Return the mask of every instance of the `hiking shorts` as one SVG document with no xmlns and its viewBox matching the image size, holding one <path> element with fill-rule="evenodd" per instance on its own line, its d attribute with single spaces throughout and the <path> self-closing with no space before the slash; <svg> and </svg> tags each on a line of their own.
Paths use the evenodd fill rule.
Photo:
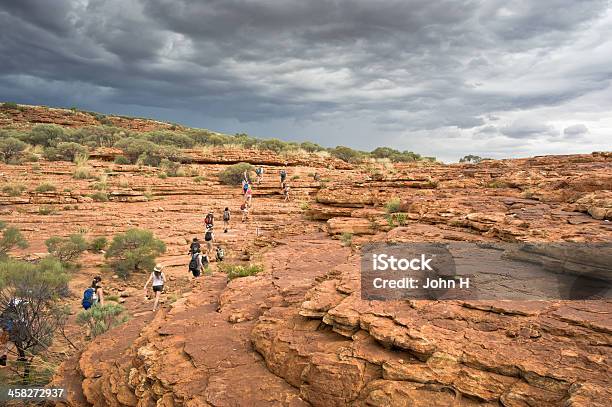
<svg viewBox="0 0 612 407">
<path fill-rule="evenodd" d="M 200 277 L 201 273 L 199 269 L 191 269 L 191 271 L 194 277 Z"/>
<path fill-rule="evenodd" d="M 154 292 L 162 292 L 164 287 L 163 285 L 156 285 L 152 286 Z"/>
</svg>

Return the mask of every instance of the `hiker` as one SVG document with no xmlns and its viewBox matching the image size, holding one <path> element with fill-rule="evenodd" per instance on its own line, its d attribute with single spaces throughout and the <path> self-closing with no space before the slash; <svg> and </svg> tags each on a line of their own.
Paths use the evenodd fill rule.
<svg viewBox="0 0 612 407">
<path fill-rule="evenodd" d="M 252 197 L 252 190 L 250 186 L 249 187 L 245 194 L 245 201 L 249 206 L 251 205 Z"/>
<path fill-rule="evenodd" d="M 256 179 L 258 184 L 262 183 L 263 177 L 264 170 L 262 166 L 259 166 L 255 171 L 257 177 Z"/>
<path fill-rule="evenodd" d="M 204 240 L 205 240 L 207 247 L 206 255 L 211 255 L 213 248 L 214 235 L 212 227 L 206 231 Z"/>
<path fill-rule="evenodd" d="M 161 264 L 157 264 L 154 269 L 149 278 L 145 284 L 144 289 L 145 295 L 146 297 L 148 284 L 152 282 L 152 289 L 155 294 L 155 298 L 154 302 L 153 311 L 156 311 L 159 300 L 160 295 L 163 290 L 166 280 L 163 270 L 164 266 Z"/>
<path fill-rule="evenodd" d="M 205 230 L 208 230 L 213 228 L 214 224 L 214 216 L 212 211 L 210 211 L 206 216 L 204 221 L 205 225 Z"/>
<path fill-rule="evenodd" d="M 230 211 L 228 207 L 226 207 L 223 213 L 223 217 L 224 233 L 227 233 L 228 231 L 231 215 Z"/>
<path fill-rule="evenodd" d="M 246 194 L 250 187 L 249 183 L 247 182 L 243 182 L 242 191 L 243 189 L 243 194 Z"/>
<path fill-rule="evenodd" d="M 8 357 L 9 347 L 9 333 L 12 323 L 9 315 L 7 310 L 4 310 L 0 319 L 0 366 L 6 366 Z"/>
<path fill-rule="evenodd" d="M 284 201 L 288 201 L 289 199 L 289 185 L 285 183 L 284 185 L 283 192 L 284 197 Z"/>
<path fill-rule="evenodd" d="M 318 172 L 315 172 L 313 176 L 314 180 L 314 181 L 319 182 L 320 180 L 320 176 Z"/>
<path fill-rule="evenodd" d="M 17 350 L 18 356 L 17 361 L 26 361 L 25 349 L 23 347 L 24 336 L 28 335 L 27 328 L 26 315 L 29 311 L 23 308 L 28 303 L 20 298 L 12 298 L 7 306 L 0 315 L 1 336 L 0 343 L 2 343 L 2 351 L 3 355 L 0 356 L 0 366 L 6 366 L 10 341 L 14 344 Z"/>
<path fill-rule="evenodd" d="M 202 256 L 200 248 L 198 247 L 199 248 L 195 249 L 191 256 L 191 259 L 189 265 L 189 270 L 195 278 L 199 278 L 204 267 L 202 261 Z"/>
<path fill-rule="evenodd" d="M 87 310 L 93 306 L 99 304 L 104 306 L 104 299 L 103 290 L 101 284 L 102 278 L 99 276 L 95 276 L 93 280 L 91 286 L 84 291 L 83 298 L 81 303 L 84 309 Z"/>
<path fill-rule="evenodd" d="M 197 237 L 194 237 L 190 246 L 190 248 L 188 254 L 191 255 L 195 253 L 200 251 L 201 247 L 199 240 Z"/>
<path fill-rule="evenodd" d="M 248 170 L 245 170 L 243 174 L 243 179 L 244 183 L 249 184 L 250 182 L 248 176 Z"/>
<path fill-rule="evenodd" d="M 248 215 L 249 209 L 248 204 L 245 202 L 244 201 L 240 208 L 242 212 L 242 222 L 244 222 L 248 219 Z"/>
<path fill-rule="evenodd" d="M 283 185 L 285 182 L 287 175 L 287 173 L 285 169 L 283 167 L 280 172 L 280 179 L 281 187 L 283 187 Z"/>
<path fill-rule="evenodd" d="M 216 259 L 218 262 L 222 262 L 224 259 L 224 252 L 221 246 L 218 246 L 216 252 Z"/>
</svg>

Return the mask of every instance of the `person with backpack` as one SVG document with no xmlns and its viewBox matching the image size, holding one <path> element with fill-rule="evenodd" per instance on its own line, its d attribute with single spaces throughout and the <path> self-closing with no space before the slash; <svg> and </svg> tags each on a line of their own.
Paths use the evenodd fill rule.
<svg viewBox="0 0 612 407">
<path fill-rule="evenodd" d="M 154 269 L 149 278 L 145 284 L 144 289 L 145 297 L 147 293 L 147 288 L 150 283 L 152 283 L 152 288 L 155 295 L 153 311 L 156 311 L 159 300 L 160 295 L 163 290 L 166 279 L 165 275 L 163 271 L 164 266 L 161 264 L 157 264 Z"/>
<path fill-rule="evenodd" d="M 249 206 L 251 205 L 252 197 L 252 190 L 250 186 L 249 187 L 245 194 L 245 201 Z"/>
<path fill-rule="evenodd" d="M 194 253 L 199 252 L 201 248 L 201 246 L 197 237 L 194 237 L 191 244 L 190 243 L 190 248 L 188 254 L 191 255 Z"/>
<path fill-rule="evenodd" d="M 255 171 L 257 177 L 256 179 L 258 184 L 260 184 L 262 182 L 263 178 L 264 170 L 262 166 L 259 166 Z"/>
<path fill-rule="evenodd" d="M 287 173 L 285 169 L 283 167 L 280 172 L 280 178 L 281 188 L 283 187 L 283 183 L 284 184 L 287 177 Z"/>
<path fill-rule="evenodd" d="M 82 305 L 85 310 L 89 309 L 93 306 L 99 304 L 104 306 L 104 297 L 103 290 L 101 284 L 102 278 L 99 276 L 95 276 L 93 280 L 91 286 L 87 288 L 84 292 L 82 301 Z"/>
<path fill-rule="evenodd" d="M 199 278 L 204 267 L 202 261 L 202 256 L 199 246 L 191 255 L 191 259 L 189 265 L 189 270 L 195 278 Z"/>
<path fill-rule="evenodd" d="M 204 239 L 207 245 L 207 249 L 206 254 L 210 256 L 212 254 L 214 237 L 214 233 L 212 228 L 206 231 Z"/>
<path fill-rule="evenodd" d="M 246 194 L 250 187 L 250 184 L 247 182 L 243 182 L 242 191 L 243 189 L 243 194 Z"/>
<path fill-rule="evenodd" d="M 228 232 L 229 224 L 231 218 L 231 214 L 229 209 L 230 208 L 226 207 L 223 213 L 223 217 L 224 233 L 226 233 Z"/>
<path fill-rule="evenodd" d="M 204 221 L 205 225 L 205 230 L 208 230 L 213 228 L 214 224 L 214 216 L 212 211 L 210 211 L 206 216 Z"/>
<path fill-rule="evenodd" d="M 221 246 L 218 246 L 216 252 L 216 259 L 218 262 L 222 262 L 224 259 L 224 252 Z"/>
<path fill-rule="evenodd" d="M 243 202 L 240 208 L 242 213 L 242 220 L 243 224 L 248 218 L 248 214 L 249 210 L 248 204 L 245 202 Z"/>
<path fill-rule="evenodd" d="M 288 201 L 289 199 L 289 185 L 285 183 L 284 185 L 283 192 L 284 197 L 284 201 Z"/>
</svg>

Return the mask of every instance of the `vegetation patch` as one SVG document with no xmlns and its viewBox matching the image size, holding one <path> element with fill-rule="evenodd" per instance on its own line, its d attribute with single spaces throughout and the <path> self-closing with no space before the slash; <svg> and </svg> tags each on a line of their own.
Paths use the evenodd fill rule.
<svg viewBox="0 0 612 407">
<path fill-rule="evenodd" d="M 95 305 L 89 309 L 81 312 L 77 315 L 77 323 L 78 323 L 86 328 L 91 338 L 93 338 L 102 334 L 115 327 L 120 325 L 128 320 L 127 315 L 124 315 L 125 308 L 120 304 L 111 301 L 103 305 Z"/>
<path fill-rule="evenodd" d="M 65 264 L 73 262 L 88 248 L 88 244 L 82 234 L 73 234 L 65 238 L 56 236 L 50 238 L 45 241 L 48 251 L 53 257 Z"/>
<path fill-rule="evenodd" d="M 244 173 L 247 172 L 247 176 L 252 180 L 252 174 L 255 169 L 253 165 L 244 162 L 229 166 L 219 174 L 219 180 L 222 184 L 229 185 L 240 185 L 244 177 Z"/>
<path fill-rule="evenodd" d="M 237 264 L 222 263 L 218 265 L 218 270 L 227 274 L 229 280 L 243 277 L 252 276 L 257 274 L 263 271 L 263 266 L 258 264 L 239 265 Z"/>
<path fill-rule="evenodd" d="M 39 193 L 53 192 L 56 191 L 56 186 L 53 184 L 46 182 L 44 182 L 37 187 L 35 191 Z"/>
<path fill-rule="evenodd" d="M 166 248 L 164 242 L 156 238 L 151 231 L 133 228 L 122 234 L 116 235 L 113 239 L 110 246 L 105 255 L 111 268 L 122 278 L 127 279 L 134 272 L 143 271 L 151 271 L 155 265 L 155 261 L 156 257 L 165 252 Z"/>
<path fill-rule="evenodd" d="M 401 203 L 400 197 L 396 197 L 391 199 L 385 204 L 385 208 L 387 212 L 388 213 L 393 214 L 391 213 L 396 213 L 400 211 Z"/>
</svg>

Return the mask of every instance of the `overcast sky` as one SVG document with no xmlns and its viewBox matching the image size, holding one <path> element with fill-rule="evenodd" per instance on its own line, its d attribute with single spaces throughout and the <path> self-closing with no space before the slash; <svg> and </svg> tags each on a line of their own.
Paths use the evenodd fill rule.
<svg viewBox="0 0 612 407">
<path fill-rule="evenodd" d="M 0 100 L 80 108 L 102 112 L 152 117 L 229 133 L 245 132 L 255 136 L 317 142 L 326 146 L 346 145 L 367 150 L 383 145 L 454 161 L 467 153 L 496 158 L 606 150 L 612 148 L 612 7 L 609 0 L 475 1 L 281 0 L 1 0 L 0 5 Z"/>
</svg>

